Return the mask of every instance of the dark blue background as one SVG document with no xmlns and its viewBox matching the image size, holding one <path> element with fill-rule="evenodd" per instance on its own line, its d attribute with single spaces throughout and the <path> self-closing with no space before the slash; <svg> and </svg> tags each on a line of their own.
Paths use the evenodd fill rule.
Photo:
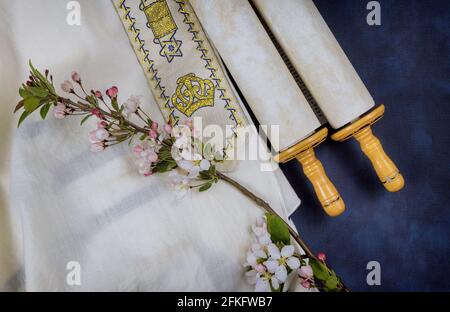
<svg viewBox="0 0 450 312">
<path fill-rule="evenodd" d="M 406 187 L 398 193 L 388 193 L 378 180 L 369 162 L 362 154 L 355 140 L 338 143 L 329 140 L 315 150 L 344 199 L 348 210 L 338 218 L 327 217 L 322 211 L 298 164 L 293 161 L 282 168 L 304 203 L 292 217 L 300 232 L 315 251 L 324 251 L 328 256 L 328 262 L 338 273 L 352 290 L 377 291 L 450 290 L 450 248 L 449 129 L 450 84 L 448 80 L 450 73 L 450 1 L 381 1 L 381 26 L 368 26 L 366 22 L 366 6 L 369 1 L 353 0 L 342 1 L 314 0 L 317 6 L 377 103 L 386 105 L 386 114 L 373 128 L 388 153 L 404 175 Z M 381 263 L 381 286 L 368 286 L 366 282 L 366 265 L 371 259 Z"/>
</svg>

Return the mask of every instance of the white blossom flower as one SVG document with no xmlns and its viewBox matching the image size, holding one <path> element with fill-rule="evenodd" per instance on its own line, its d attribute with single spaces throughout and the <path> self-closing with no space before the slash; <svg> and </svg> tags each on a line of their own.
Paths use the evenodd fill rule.
<svg viewBox="0 0 450 312">
<path fill-rule="evenodd" d="M 136 165 L 138 169 L 139 174 L 143 175 L 145 176 L 150 174 L 152 169 L 152 163 L 143 158 L 138 158 L 136 161 Z"/>
<path fill-rule="evenodd" d="M 53 111 L 54 117 L 58 119 L 61 119 L 65 118 L 67 114 L 66 109 L 66 105 L 62 103 L 58 103 L 55 107 Z"/>
<path fill-rule="evenodd" d="M 257 274 L 255 286 L 255 291 L 258 292 L 271 292 L 271 290 L 269 282 L 273 281 L 272 280 L 272 277 L 269 275 L 265 275 Z M 278 289 L 279 286 L 279 285 L 277 281 L 276 282 L 272 284 L 272 286 L 274 289 Z M 278 287 L 274 287 L 277 286 L 278 286 Z"/>
<path fill-rule="evenodd" d="M 131 95 L 126 101 L 123 105 L 124 105 L 125 112 L 127 115 L 128 116 L 136 112 L 141 103 L 140 104 L 140 100 L 141 96 L 137 96 Z"/>
<path fill-rule="evenodd" d="M 180 174 L 178 170 L 174 170 L 169 173 L 170 186 L 171 185 L 175 190 L 175 197 L 176 199 L 180 199 L 187 195 L 188 194 L 190 190 L 190 186 L 189 184 L 191 179 L 185 175 L 181 174 Z"/>
<path fill-rule="evenodd" d="M 95 130 L 91 131 L 89 135 L 89 139 L 91 143 L 101 142 L 107 139 L 110 135 L 109 133 L 106 129 L 102 128 L 98 128 Z"/>
<path fill-rule="evenodd" d="M 273 287 L 273 290 L 277 290 L 281 287 L 280 282 L 278 278 L 274 275 L 267 271 L 262 273 L 258 272 L 256 275 L 255 291 L 258 292 L 271 292 Z"/>
<path fill-rule="evenodd" d="M 269 245 L 272 241 L 270 235 L 267 230 L 267 226 L 266 222 L 264 218 L 259 218 L 257 221 L 256 225 L 252 225 L 252 231 L 255 239 L 259 244 L 264 245 Z"/>
<path fill-rule="evenodd" d="M 293 256 L 295 249 L 293 245 L 287 245 L 282 248 L 280 253 L 279 249 L 274 243 L 270 243 L 267 248 L 270 256 L 269 260 L 265 261 L 264 264 L 267 268 L 270 273 L 274 274 L 275 278 L 281 283 L 285 283 L 287 276 L 287 266 L 292 270 L 297 270 L 300 266 L 300 262 L 298 258 Z"/>
<path fill-rule="evenodd" d="M 172 128 L 172 136 L 176 139 L 173 145 L 181 149 L 192 146 L 192 139 L 191 132 L 190 128 L 184 125 L 179 125 Z"/>
<path fill-rule="evenodd" d="M 211 166 L 210 161 L 206 159 L 202 159 L 199 164 L 199 166 L 202 171 L 206 171 L 209 170 L 210 166 Z"/>
</svg>

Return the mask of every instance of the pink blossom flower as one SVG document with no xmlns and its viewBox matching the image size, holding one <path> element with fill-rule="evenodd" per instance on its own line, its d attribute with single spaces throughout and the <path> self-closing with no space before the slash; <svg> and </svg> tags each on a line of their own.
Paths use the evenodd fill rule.
<svg viewBox="0 0 450 312">
<path fill-rule="evenodd" d="M 151 162 L 152 163 L 156 162 L 158 160 L 158 156 L 154 151 L 150 150 L 149 150 L 147 154 L 147 161 Z"/>
<path fill-rule="evenodd" d="M 157 141 L 147 139 L 134 146 L 133 152 L 136 156 L 136 163 L 138 170 L 141 175 L 147 176 L 151 175 L 155 164 L 158 160 L 158 151 L 161 147 Z"/>
<path fill-rule="evenodd" d="M 133 152 L 138 156 L 140 155 L 143 150 L 143 146 L 140 144 L 136 145 L 133 149 Z"/>
<path fill-rule="evenodd" d="M 160 125 L 156 122 L 152 122 L 151 127 L 152 130 L 157 131 L 159 126 Z"/>
<path fill-rule="evenodd" d="M 300 278 L 301 285 L 305 288 L 309 288 L 311 287 L 311 283 L 313 279 L 314 276 L 313 271 L 310 265 L 306 265 L 301 267 L 297 271 Z"/>
<path fill-rule="evenodd" d="M 164 132 L 165 132 L 170 135 L 172 131 L 172 126 L 169 124 L 164 124 L 163 128 Z"/>
<path fill-rule="evenodd" d="M 101 92 L 97 90 L 97 91 L 94 92 L 95 96 L 99 99 L 102 99 L 102 93 Z"/>
<path fill-rule="evenodd" d="M 67 114 L 65 110 L 66 110 L 66 105 L 62 103 L 58 103 L 54 109 L 53 112 L 55 118 L 60 119 L 64 119 Z"/>
<path fill-rule="evenodd" d="M 106 92 L 107 96 L 111 98 L 112 99 L 117 97 L 118 92 L 118 88 L 115 86 L 112 87 L 106 90 Z"/>
<path fill-rule="evenodd" d="M 104 117 L 100 110 L 97 108 L 95 108 L 91 110 L 90 113 L 100 119 L 104 119 Z"/>
<path fill-rule="evenodd" d="M 105 146 L 104 142 L 94 142 L 96 143 L 92 143 L 90 148 L 91 152 L 97 152 L 102 151 L 104 150 L 106 146 Z"/>
<path fill-rule="evenodd" d="M 77 83 L 80 83 L 81 81 L 80 75 L 75 71 L 73 71 L 71 75 L 73 81 Z"/>
<path fill-rule="evenodd" d="M 311 288 L 311 282 L 308 280 L 302 280 L 301 282 L 301 286 L 307 289 Z"/>
<path fill-rule="evenodd" d="M 310 265 L 306 265 L 304 266 L 303 266 L 298 269 L 298 273 L 301 278 L 306 279 L 312 279 L 314 275 L 313 272 L 312 267 Z"/>
<path fill-rule="evenodd" d="M 97 127 L 100 128 L 104 128 L 109 124 L 104 120 L 100 120 L 99 122 L 98 120 Z"/>
<path fill-rule="evenodd" d="M 325 262 L 326 258 L 326 257 L 325 253 L 321 252 L 317 254 L 317 258 L 322 262 Z"/>
<path fill-rule="evenodd" d="M 67 93 L 73 92 L 73 86 L 72 84 L 69 80 L 65 80 L 61 85 L 61 89 L 65 92 L 69 92 Z"/>
<path fill-rule="evenodd" d="M 158 133 L 156 131 L 152 130 L 149 131 L 149 135 L 152 139 L 156 139 L 158 137 Z"/>
</svg>

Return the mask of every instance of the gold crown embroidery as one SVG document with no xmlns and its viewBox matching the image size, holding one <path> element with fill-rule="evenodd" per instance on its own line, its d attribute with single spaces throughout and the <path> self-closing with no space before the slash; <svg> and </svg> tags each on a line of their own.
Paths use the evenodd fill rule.
<svg viewBox="0 0 450 312">
<path fill-rule="evenodd" d="M 172 96 L 172 103 L 180 112 L 189 117 L 197 110 L 203 107 L 214 106 L 214 96 L 215 88 L 213 84 L 210 80 L 197 77 L 192 72 L 177 79 L 177 87 L 175 92 Z"/>
</svg>

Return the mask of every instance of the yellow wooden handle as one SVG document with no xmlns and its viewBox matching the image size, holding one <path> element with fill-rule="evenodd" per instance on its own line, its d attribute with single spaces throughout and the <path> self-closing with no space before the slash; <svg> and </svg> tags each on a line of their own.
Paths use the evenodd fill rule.
<svg viewBox="0 0 450 312">
<path fill-rule="evenodd" d="M 310 148 L 296 155 L 297 160 L 301 163 L 304 172 L 312 184 L 320 202 L 326 213 L 330 216 L 339 216 L 345 209 L 345 205 L 337 190 L 327 176 L 322 164 L 316 157 L 313 148 Z"/>
<path fill-rule="evenodd" d="M 354 134 L 354 138 L 359 142 L 362 150 L 371 162 L 380 180 L 388 191 L 393 192 L 401 190 L 404 185 L 404 181 L 403 177 L 396 166 L 384 151 L 379 139 L 373 135 L 370 125 Z"/>
</svg>

